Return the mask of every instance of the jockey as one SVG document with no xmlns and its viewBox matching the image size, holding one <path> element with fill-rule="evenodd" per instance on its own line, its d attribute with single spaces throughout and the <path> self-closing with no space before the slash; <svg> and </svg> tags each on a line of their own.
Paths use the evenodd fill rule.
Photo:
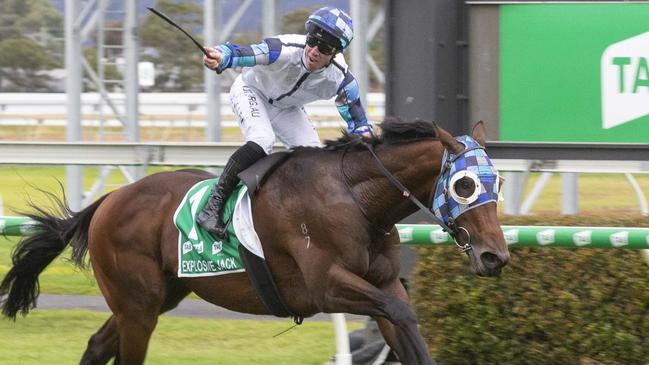
<svg viewBox="0 0 649 365">
<path fill-rule="evenodd" d="M 242 72 L 235 80 L 230 91 L 230 100 L 246 142 L 229 159 L 209 200 L 197 220 L 205 229 L 222 237 L 226 230 L 221 214 L 227 198 L 235 188 L 239 181 L 237 174 L 271 152 L 276 136 L 288 149 L 300 146 L 321 146 L 318 134 L 305 112 L 303 104 L 335 97 L 336 107 L 348 126 L 347 131 L 365 137 L 373 136 L 372 127 L 361 104 L 358 83 L 348 69 L 342 53 L 349 45 L 353 37 L 352 20 L 343 10 L 330 7 L 324 7 L 311 14 L 305 24 L 306 35 L 289 34 L 264 39 L 261 43 L 248 46 L 241 46 L 228 43 L 207 49 L 209 56 L 203 58 L 204 65 L 219 73 L 228 68 L 243 68 Z"/>
</svg>

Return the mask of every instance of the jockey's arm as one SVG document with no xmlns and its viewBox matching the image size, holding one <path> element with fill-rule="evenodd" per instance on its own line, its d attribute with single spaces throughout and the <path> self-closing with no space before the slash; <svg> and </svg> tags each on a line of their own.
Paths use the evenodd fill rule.
<svg viewBox="0 0 649 365">
<path fill-rule="evenodd" d="M 260 43 L 247 46 L 242 46 L 229 43 L 218 45 L 212 48 L 207 48 L 211 58 L 204 57 L 203 61 L 206 66 L 219 72 L 229 68 L 248 67 L 259 65 L 269 65 L 276 61 L 281 52 L 282 44 L 280 40 L 276 38 L 266 38 Z"/>
<path fill-rule="evenodd" d="M 372 126 L 368 121 L 365 110 L 361 102 L 358 82 L 351 73 L 347 71 L 344 79 L 338 89 L 336 100 L 336 106 L 341 116 L 348 125 L 347 132 L 356 134 L 363 137 L 371 137 L 374 133 Z"/>
</svg>

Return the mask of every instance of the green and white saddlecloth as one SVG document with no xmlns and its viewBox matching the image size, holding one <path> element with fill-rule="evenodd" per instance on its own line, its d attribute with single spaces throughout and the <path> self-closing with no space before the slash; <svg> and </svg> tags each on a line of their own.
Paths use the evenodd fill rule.
<svg viewBox="0 0 649 365">
<path fill-rule="evenodd" d="M 240 242 L 236 236 L 232 223 L 227 226 L 228 240 L 222 240 L 205 230 L 196 223 L 196 217 L 206 204 L 218 179 L 210 179 L 199 182 L 188 191 L 174 214 L 174 223 L 179 231 L 179 260 L 178 277 L 214 276 L 229 273 L 245 271 L 244 267 L 239 255 L 238 249 Z M 233 213 L 238 196 L 246 193 L 245 185 L 241 184 L 228 199 L 224 211 L 224 221 L 229 220 Z"/>
</svg>

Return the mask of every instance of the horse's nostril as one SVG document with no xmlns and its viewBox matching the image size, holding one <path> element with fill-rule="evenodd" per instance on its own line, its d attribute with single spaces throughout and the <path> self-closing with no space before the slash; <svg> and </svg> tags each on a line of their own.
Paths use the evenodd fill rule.
<svg viewBox="0 0 649 365">
<path fill-rule="evenodd" d="M 492 253 L 488 252 L 484 252 L 480 256 L 483 263 L 488 269 L 495 269 L 500 268 L 503 264 L 502 260 L 496 255 Z"/>
</svg>

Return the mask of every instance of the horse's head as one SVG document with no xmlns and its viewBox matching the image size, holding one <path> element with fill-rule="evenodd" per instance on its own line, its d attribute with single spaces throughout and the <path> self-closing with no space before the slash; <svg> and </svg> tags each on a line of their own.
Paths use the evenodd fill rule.
<svg viewBox="0 0 649 365">
<path fill-rule="evenodd" d="M 500 274 L 502 268 L 509 261 L 510 257 L 505 239 L 498 220 L 496 206 L 501 181 L 497 171 L 493 166 L 485 150 L 485 129 L 482 122 L 478 122 L 473 129 L 471 137 L 465 136 L 455 138 L 441 128 L 436 128 L 439 138 L 446 150 L 439 179 L 434 193 L 432 210 L 452 231 L 457 243 L 467 252 L 473 271 L 480 276 L 495 276 Z"/>
</svg>

